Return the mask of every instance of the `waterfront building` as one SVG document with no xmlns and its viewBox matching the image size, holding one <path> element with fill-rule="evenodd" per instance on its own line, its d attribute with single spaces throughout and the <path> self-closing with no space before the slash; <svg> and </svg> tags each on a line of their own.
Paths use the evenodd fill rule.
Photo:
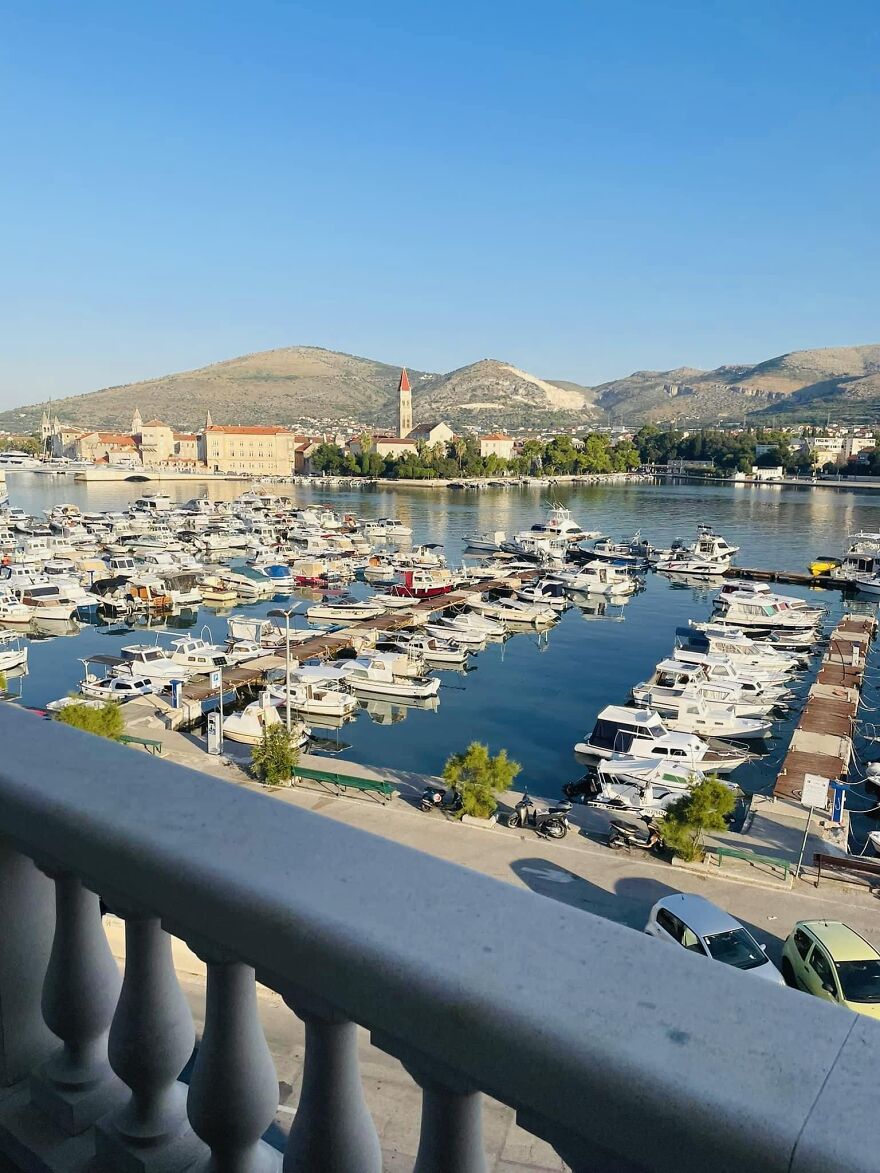
<svg viewBox="0 0 880 1173">
<path fill-rule="evenodd" d="M 451 428 L 443 421 L 419 424 L 410 431 L 406 438 L 416 442 L 422 441 L 429 446 L 439 443 L 447 443 L 453 439 L 454 434 Z"/>
<path fill-rule="evenodd" d="M 491 433 L 480 437 L 480 456 L 484 458 L 493 455 L 502 459 L 508 460 L 512 457 L 514 449 L 514 438 L 503 433 Z"/>
<path fill-rule="evenodd" d="M 200 463 L 213 472 L 228 473 L 251 473 L 257 475 L 290 476 L 295 466 L 298 445 L 308 439 L 282 427 L 249 425 L 243 426 L 207 424 L 198 439 Z"/>
</svg>

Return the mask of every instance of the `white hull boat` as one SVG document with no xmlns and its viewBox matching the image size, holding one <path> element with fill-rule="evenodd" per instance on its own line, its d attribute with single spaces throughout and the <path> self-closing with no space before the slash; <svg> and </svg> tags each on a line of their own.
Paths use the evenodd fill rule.
<svg viewBox="0 0 880 1173">
<path fill-rule="evenodd" d="M 240 712 L 230 714 L 223 719 L 223 735 L 225 739 L 242 744 L 253 746 L 259 744 L 262 740 L 265 729 L 285 724 L 273 702 L 264 693 L 261 698 L 250 703 Z M 307 743 L 310 731 L 299 724 L 291 730 L 293 743 L 301 747 Z"/>
</svg>

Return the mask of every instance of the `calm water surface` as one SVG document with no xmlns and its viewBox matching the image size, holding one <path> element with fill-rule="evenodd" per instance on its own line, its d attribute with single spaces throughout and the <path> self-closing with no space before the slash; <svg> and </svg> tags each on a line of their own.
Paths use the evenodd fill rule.
<svg viewBox="0 0 880 1173">
<path fill-rule="evenodd" d="M 712 592 L 678 585 L 651 574 L 645 591 L 621 606 L 610 605 L 604 615 L 572 608 L 548 635 L 520 634 L 473 657 L 467 675 L 443 672 L 439 708 L 433 712 L 379 705 L 340 731 L 325 733 L 338 747 L 340 759 L 432 773 L 440 772 L 448 754 L 477 738 L 495 750 L 504 747 L 523 767 L 521 779 L 538 793 L 556 795 L 562 783 L 580 773 L 571 751 L 606 703 L 624 703 L 633 684 L 647 677 L 656 662 L 671 651 L 676 626 L 710 615 Z M 413 540 L 443 542 L 451 566 L 460 564 L 465 534 L 500 529 L 512 533 L 541 519 L 551 498 L 567 504 L 584 528 L 617 535 L 639 530 L 654 543 L 666 545 L 676 537 L 692 538 L 698 522 L 712 523 L 731 543 L 741 546 L 739 564 L 801 570 L 818 553 L 839 553 L 846 534 L 859 529 L 880 530 L 880 497 L 868 493 L 649 484 L 479 491 L 393 490 L 333 491 L 280 485 L 276 490 L 302 504 L 320 500 L 362 516 L 399 516 L 413 527 Z M 83 672 L 78 657 L 97 652 L 112 654 L 133 635 L 87 627 L 74 637 L 31 642 L 29 674 L 19 682 L 24 703 L 39 706 L 74 689 Z M 90 510 L 119 508 L 153 485 L 76 485 L 71 476 L 43 476 L 8 474 L 11 503 L 35 514 L 59 502 L 71 502 Z M 737 780 L 748 791 L 771 786 L 791 732 L 791 721 L 780 723 L 770 756 L 759 765 L 738 771 Z M 197 494 L 230 499 L 245 489 L 242 484 L 196 483 L 161 487 L 181 502 Z M 225 637 L 226 619 L 209 608 L 200 609 L 195 630 L 206 624 L 219 642 Z M 833 619 L 848 605 L 837 592 L 819 592 L 811 598 L 828 605 Z M 263 614 L 277 602 L 235 607 L 236 613 Z M 162 630 L 157 639 L 166 645 L 178 632 Z M 809 588 L 781 588 L 807 597 Z"/>
</svg>

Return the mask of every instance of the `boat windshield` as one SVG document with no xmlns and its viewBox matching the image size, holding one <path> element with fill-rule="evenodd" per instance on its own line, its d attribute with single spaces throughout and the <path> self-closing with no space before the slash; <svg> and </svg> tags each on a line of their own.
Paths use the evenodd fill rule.
<svg viewBox="0 0 880 1173">
<path fill-rule="evenodd" d="M 705 937 L 704 941 L 711 957 L 716 960 L 743 970 L 755 968 L 766 963 L 767 958 L 755 940 L 745 928 L 740 927 L 735 929 Z"/>
<path fill-rule="evenodd" d="M 880 960 L 860 960 L 854 961 L 837 962 L 836 966 L 843 996 L 847 1001 L 871 1003 L 880 1002 Z"/>
</svg>

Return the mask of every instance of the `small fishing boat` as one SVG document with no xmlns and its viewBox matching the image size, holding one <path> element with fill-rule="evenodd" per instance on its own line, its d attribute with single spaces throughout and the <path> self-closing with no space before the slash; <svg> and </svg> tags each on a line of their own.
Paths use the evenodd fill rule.
<svg viewBox="0 0 880 1173">
<path fill-rule="evenodd" d="M 203 601 L 208 604 L 223 605 L 231 605 L 238 601 L 238 591 L 232 586 L 216 575 L 208 575 L 198 580 L 197 585 Z"/>
<path fill-rule="evenodd" d="M 379 695 L 403 701 L 425 699 L 436 696 L 441 685 L 438 678 L 401 678 L 393 673 L 389 664 L 376 658 L 359 657 L 352 660 L 341 660 L 333 662 L 331 666 L 339 668 L 343 672 L 347 686 L 357 695 Z"/>
<path fill-rule="evenodd" d="M 14 633 L 0 631 L 0 673 L 4 674 L 27 666 L 28 659 L 28 647 L 21 642 L 20 636 Z"/>
<path fill-rule="evenodd" d="M 415 568 L 402 571 L 398 582 L 391 587 L 390 594 L 409 599 L 430 599 L 450 593 L 456 587 L 456 581 L 449 570 L 445 568 L 430 568 L 426 569 Z"/>
<path fill-rule="evenodd" d="M 157 687 L 156 683 L 145 678 L 131 675 L 98 677 L 87 673 L 79 686 L 80 693 L 85 697 L 105 701 L 123 702 L 135 697 L 143 696 L 155 692 Z"/>
<path fill-rule="evenodd" d="M 354 622 L 376 618 L 384 613 L 384 607 L 380 604 L 372 602 L 350 599 L 316 604 L 307 609 L 306 616 L 310 623 L 333 624 Z"/>
<path fill-rule="evenodd" d="M 310 717 L 345 717 L 353 713 L 358 707 L 357 699 L 350 693 L 339 690 L 326 688 L 318 684 L 291 679 L 288 687 L 283 681 L 269 686 L 270 696 L 282 705 L 287 705 L 288 695 L 291 709 Z"/>
<path fill-rule="evenodd" d="M 243 710 L 225 716 L 223 722 L 223 736 L 233 742 L 254 746 L 261 743 L 265 729 L 275 726 L 284 726 L 284 721 L 268 692 L 264 692 L 259 698 L 246 706 Z M 310 730 L 298 722 L 291 730 L 292 740 L 297 746 L 301 747 L 308 743 Z"/>
</svg>

